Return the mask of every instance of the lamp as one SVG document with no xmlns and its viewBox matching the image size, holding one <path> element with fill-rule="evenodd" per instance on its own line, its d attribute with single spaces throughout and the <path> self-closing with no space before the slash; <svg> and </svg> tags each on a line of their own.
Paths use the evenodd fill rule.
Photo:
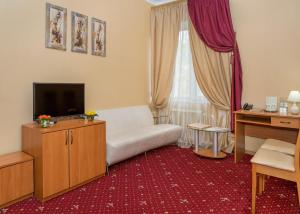
<svg viewBox="0 0 300 214">
<path fill-rule="evenodd" d="M 290 93 L 288 97 L 288 101 L 293 102 L 293 104 L 290 110 L 292 114 L 297 114 L 299 113 L 299 109 L 296 103 L 299 102 L 300 102 L 300 92 L 298 91 L 290 91 Z"/>
</svg>

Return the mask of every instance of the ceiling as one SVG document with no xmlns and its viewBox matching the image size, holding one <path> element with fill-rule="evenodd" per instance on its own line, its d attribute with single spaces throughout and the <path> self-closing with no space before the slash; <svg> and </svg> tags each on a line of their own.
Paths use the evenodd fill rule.
<svg viewBox="0 0 300 214">
<path fill-rule="evenodd" d="M 146 0 L 147 2 L 153 5 L 159 5 L 167 3 L 174 1 L 176 0 Z"/>
</svg>

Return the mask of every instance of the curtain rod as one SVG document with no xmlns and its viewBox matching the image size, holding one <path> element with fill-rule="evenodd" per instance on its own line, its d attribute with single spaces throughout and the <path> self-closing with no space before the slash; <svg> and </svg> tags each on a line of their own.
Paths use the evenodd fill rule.
<svg viewBox="0 0 300 214">
<path fill-rule="evenodd" d="M 171 2 L 159 5 L 155 6 L 152 6 L 152 8 L 157 8 L 161 7 L 168 6 L 175 4 L 182 3 L 183 2 L 187 2 L 187 0 L 178 0 Z"/>
</svg>

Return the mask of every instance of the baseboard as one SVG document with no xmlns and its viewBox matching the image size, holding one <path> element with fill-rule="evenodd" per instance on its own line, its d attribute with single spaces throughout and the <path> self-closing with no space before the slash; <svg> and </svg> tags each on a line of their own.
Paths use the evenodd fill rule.
<svg viewBox="0 0 300 214">
<path fill-rule="evenodd" d="M 14 200 L 9 202 L 2 205 L 0 205 L 0 209 L 3 209 L 4 208 L 16 203 L 24 200 L 33 196 L 33 193 L 26 195 Z M 1 210 L 0 211 L 1 213 Z"/>
</svg>

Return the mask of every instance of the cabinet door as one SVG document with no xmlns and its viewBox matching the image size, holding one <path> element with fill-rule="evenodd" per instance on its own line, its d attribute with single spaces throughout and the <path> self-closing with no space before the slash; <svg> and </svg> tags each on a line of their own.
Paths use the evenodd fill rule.
<svg viewBox="0 0 300 214">
<path fill-rule="evenodd" d="M 64 130 L 62 131 L 52 132 L 43 134 L 42 137 L 43 149 L 42 147 L 43 163 L 43 197 L 46 197 L 64 190 L 69 188 L 69 159 L 68 131 Z"/>
<path fill-rule="evenodd" d="M 70 149 L 70 186 L 74 186 L 78 184 L 100 175 L 105 173 L 105 128 L 104 124 L 100 124 L 79 128 L 73 129 L 69 131 Z"/>
</svg>

